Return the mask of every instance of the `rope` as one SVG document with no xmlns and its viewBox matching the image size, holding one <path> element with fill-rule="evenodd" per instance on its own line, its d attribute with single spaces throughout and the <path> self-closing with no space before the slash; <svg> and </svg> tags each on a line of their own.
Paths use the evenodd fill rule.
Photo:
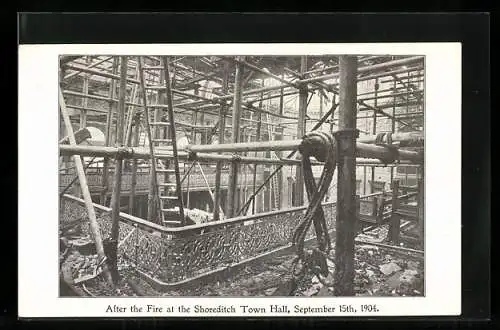
<svg viewBox="0 0 500 330">
<path fill-rule="evenodd" d="M 293 276 L 295 280 L 304 276 L 307 270 L 311 271 L 322 281 L 322 277 L 328 276 L 329 272 L 326 259 L 331 248 L 331 243 L 325 218 L 321 203 L 328 189 L 333 178 L 337 162 L 336 141 L 330 134 L 315 131 L 307 133 L 304 137 L 299 149 L 302 155 L 302 162 L 304 181 L 309 201 L 309 205 L 305 214 L 293 232 L 292 243 L 296 250 L 297 256 L 294 261 L 293 272 Z M 315 231 L 318 243 L 317 247 L 307 251 L 304 250 L 304 241 L 311 224 L 314 224 Z M 317 186 L 313 174 L 310 159 L 311 155 L 317 159 L 325 162 L 322 173 Z"/>
</svg>

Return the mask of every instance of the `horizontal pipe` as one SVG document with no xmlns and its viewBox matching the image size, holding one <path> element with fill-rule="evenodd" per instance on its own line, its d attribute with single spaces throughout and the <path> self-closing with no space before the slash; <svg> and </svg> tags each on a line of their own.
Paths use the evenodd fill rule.
<svg viewBox="0 0 500 330">
<path fill-rule="evenodd" d="M 360 67 L 357 71 L 358 74 L 362 73 L 375 71 L 384 69 L 396 66 L 401 66 L 415 63 L 423 61 L 424 57 L 420 56 L 411 57 L 399 60 L 390 61 L 378 64 Z M 335 73 L 321 76 L 299 80 L 297 83 L 309 83 L 336 78 L 340 75 L 338 72 Z"/>
<path fill-rule="evenodd" d="M 150 159 L 150 153 L 148 149 L 143 147 L 123 148 L 100 146 L 82 146 L 60 145 L 60 156 L 78 155 L 86 157 L 90 156 L 97 157 L 108 157 L 112 158 L 116 156 L 120 148 L 124 159 Z M 260 157 L 250 157 L 242 156 L 237 158 L 239 163 L 250 164 L 290 165 L 296 166 L 300 165 L 301 161 L 297 159 L 287 159 L 285 158 L 275 159 Z M 218 161 L 231 162 L 237 159 L 232 155 L 227 155 L 200 153 L 196 153 L 195 158 L 200 161 Z M 366 165 L 373 166 L 394 166 L 397 164 L 387 164 L 377 159 L 366 159 L 360 158 L 356 160 L 358 166 L 362 166 Z M 173 159 L 173 155 L 172 151 L 163 149 L 155 151 L 155 156 L 160 159 Z M 180 151 L 178 153 L 179 159 L 187 160 L 191 158 L 188 152 Z M 311 165 L 323 165 L 323 162 L 311 161 Z M 408 161 L 403 160 L 400 164 L 405 164 L 412 165 Z M 381 147 L 375 147 L 380 149 Z"/>
<path fill-rule="evenodd" d="M 205 145 L 188 145 L 186 149 L 192 152 L 239 152 L 262 151 L 287 151 L 296 150 L 302 142 L 302 140 L 285 140 L 281 141 L 253 142 L 243 143 L 227 144 Z M 392 156 L 392 152 L 385 147 L 367 144 L 368 143 L 357 143 L 356 145 L 357 155 L 364 158 L 390 159 Z M 421 161 L 421 154 L 413 151 L 399 150 L 399 158 L 403 160 L 409 160 L 413 162 L 417 162 Z"/>
<path fill-rule="evenodd" d="M 297 149 L 302 142 L 302 140 L 281 140 L 279 141 L 251 142 L 224 144 L 202 145 L 189 145 L 185 148 L 192 152 L 239 152 L 262 151 L 289 151 Z M 396 133 L 392 135 L 392 141 L 397 142 L 410 140 L 418 138 L 423 138 L 423 133 L 419 131 L 414 132 Z M 363 136 L 357 139 L 357 143 L 368 144 L 373 144 L 376 140 L 376 135 L 371 135 L 367 136 Z M 367 157 L 370 158 L 378 158 L 376 157 Z M 388 137 L 384 137 L 385 140 Z M 386 140 L 382 141 L 386 143 Z"/>
</svg>

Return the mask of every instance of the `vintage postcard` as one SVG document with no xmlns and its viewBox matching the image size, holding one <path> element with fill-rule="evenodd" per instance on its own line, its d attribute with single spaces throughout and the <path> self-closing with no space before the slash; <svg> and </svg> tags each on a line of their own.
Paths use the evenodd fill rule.
<svg viewBox="0 0 500 330">
<path fill-rule="evenodd" d="M 19 45 L 19 195 L 19 317 L 191 317 L 278 316 L 295 317 L 461 315 L 461 143 L 461 45 L 457 43 L 401 43 L 333 44 L 295 44 Z M 30 167 L 37 158 L 37 171 Z"/>
</svg>

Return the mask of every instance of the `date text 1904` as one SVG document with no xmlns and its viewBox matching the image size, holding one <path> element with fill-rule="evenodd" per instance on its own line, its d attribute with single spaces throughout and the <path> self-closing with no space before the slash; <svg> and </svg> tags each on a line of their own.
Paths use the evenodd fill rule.
<svg viewBox="0 0 500 330">
<path fill-rule="evenodd" d="M 361 312 L 379 312 L 379 310 L 375 304 L 365 304 L 360 306 L 361 308 Z"/>
</svg>

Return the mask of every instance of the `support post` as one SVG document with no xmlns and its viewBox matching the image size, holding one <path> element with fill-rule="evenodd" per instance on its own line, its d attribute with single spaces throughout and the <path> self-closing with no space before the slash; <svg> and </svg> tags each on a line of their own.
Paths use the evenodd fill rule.
<svg viewBox="0 0 500 330">
<path fill-rule="evenodd" d="M 242 64 L 238 62 L 235 66 L 236 68 L 234 90 L 233 112 L 232 121 L 232 142 L 235 143 L 239 142 L 241 109 L 242 86 L 243 74 L 244 69 Z M 231 164 L 231 168 L 229 178 L 228 200 L 226 213 L 228 218 L 233 217 L 234 213 L 236 193 L 237 180 L 238 172 L 238 168 L 239 164 L 233 161 Z"/>
<path fill-rule="evenodd" d="M 102 184 L 102 190 L 100 198 L 100 205 L 106 205 L 108 188 L 109 184 L 109 157 L 104 157 L 103 169 Z M 106 146 L 110 146 L 111 142 L 111 124 L 113 120 L 113 114 L 114 102 L 109 100 L 109 105 L 106 122 L 105 143 Z M 109 98 L 113 100 L 115 96 L 116 84 L 116 80 L 111 78 L 109 89 Z M 113 57 L 113 74 L 115 74 L 118 68 L 118 61 L 117 57 Z"/>
<path fill-rule="evenodd" d="M 74 155 L 73 157 L 79 180 L 89 219 L 89 223 L 91 232 L 96 246 L 96 250 L 100 260 L 105 260 L 105 255 L 104 248 L 100 231 L 91 197 L 84 170 L 81 157 L 78 155 Z M 69 139 L 71 145 L 76 145 L 76 139 L 75 141 L 73 130 L 69 116 L 67 112 L 66 105 L 61 88 L 59 88 L 59 105 Z M 103 271 L 107 281 L 110 285 L 114 285 L 111 273 L 108 267 L 108 262 L 104 262 L 103 267 Z"/>
<path fill-rule="evenodd" d="M 193 124 L 191 135 L 192 136 L 191 140 L 193 144 L 196 144 L 196 129 L 198 113 L 196 110 L 192 116 L 192 126 Z M 191 203 L 190 193 L 191 195 L 190 188 L 190 179 L 191 175 L 188 171 L 187 182 L 186 205 L 186 206 L 189 210 L 191 207 Z M 199 94 L 199 85 L 196 85 L 194 89 L 194 94 L 197 95 Z"/>
<path fill-rule="evenodd" d="M 88 98 L 87 98 L 89 87 L 89 75 L 85 73 L 83 80 L 83 91 L 82 91 L 85 96 L 82 99 L 82 107 L 80 115 L 80 128 L 83 128 L 87 126 L 87 112 L 86 108 L 88 107 Z M 91 64 L 91 58 L 90 56 L 86 56 L 86 60 L 87 64 Z"/>
<path fill-rule="evenodd" d="M 299 88 L 299 109 L 297 131 L 297 138 L 300 139 L 305 135 L 305 119 L 307 111 L 307 103 L 308 93 L 307 84 L 301 84 Z M 302 167 L 296 167 L 296 178 L 295 201 L 295 206 L 299 206 L 303 205 L 304 201 L 304 181 Z M 307 72 L 307 56 L 301 56 L 301 73 Z"/>
<path fill-rule="evenodd" d="M 219 210 L 221 207 L 221 173 L 223 164 L 220 160 L 216 164 L 215 182 L 214 205 L 214 211 L 213 216 L 215 221 L 220 219 L 220 214 Z M 219 125 L 218 138 L 219 144 L 223 144 L 225 138 L 226 114 L 228 106 L 225 104 L 221 104 L 219 111 Z M 222 87 L 222 93 L 226 95 L 228 91 L 229 77 L 229 73 L 230 67 L 227 61 L 224 64 L 224 69 Z"/>
<path fill-rule="evenodd" d="M 324 94 L 320 93 L 320 100 L 319 113 L 319 117 L 320 119 L 323 115 L 323 95 Z"/>
<path fill-rule="evenodd" d="M 257 111 L 258 116 L 258 120 L 257 124 L 255 141 L 260 141 L 261 139 L 262 116 L 262 106 L 263 102 L 262 97 L 263 97 L 263 93 L 261 93 L 261 99 L 259 103 L 259 107 Z M 257 169 L 257 164 L 254 164 L 253 173 L 253 179 L 252 183 L 253 191 L 253 195 L 256 195 Z M 252 214 L 256 214 L 256 202 L 255 197 L 252 201 Z M 258 153 L 256 151 L 253 156 L 257 157 Z M 262 80 L 262 87 L 264 87 L 264 80 Z"/>
<path fill-rule="evenodd" d="M 353 296 L 354 268 L 354 246 L 356 219 L 357 214 L 355 192 L 356 168 L 355 159 L 356 141 L 357 81 L 357 58 L 353 56 L 340 56 L 339 60 L 340 98 L 339 127 L 340 131 L 337 135 L 338 146 L 339 150 L 338 165 L 337 196 L 336 231 L 335 254 L 335 262 L 337 266 L 335 274 L 335 284 L 334 295 L 339 296 Z"/>
<path fill-rule="evenodd" d="M 399 180 L 394 180 L 392 183 L 392 211 L 389 230 L 389 235 L 390 239 L 393 244 L 399 244 L 400 228 L 400 216 L 396 212 L 399 207 L 399 202 L 400 202 L 398 198 L 399 194 Z"/>
<path fill-rule="evenodd" d="M 354 228 L 355 228 L 354 236 L 355 238 L 356 234 L 362 230 L 362 225 L 360 219 L 360 202 L 361 204 L 360 196 L 361 195 L 357 194 L 355 196 L 355 203 L 356 211 L 355 224 Z"/>
<path fill-rule="evenodd" d="M 138 163 L 137 159 L 132 159 L 131 188 L 129 199 L 129 214 L 134 215 L 135 207 L 135 198 L 137 179 L 137 169 Z M 135 114 L 135 121 L 134 125 L 133 141 L 132 143 L 134 147 L 138 147 L 139 143 L 140 125 L 139 114 Z"/>
<path fill-rule="evenodd" d="M 376 109 L 378 100 L 377 98 L 379 87 L 379 85 L 378 78 L 375 79 L 374 92 L 374 106 Z M 371 168 L 371 176 L 370 193 L 374 193 L 375 170 L 376 169 L 373 165 Z M 375 135 L 377 134 L 377 113 L 374 109 L 373 112 L 373 123 L 372 134 Z"/>
<path fill-rule="evenodd" d="M 366 189 L 367 173 L 367 166 L 363 166 L 363 194 L 367 194 Z"/>
<path fill-rule="evenodd" d="M 114 177 L 114 184 L 111 203 L 111 218 L 112 222 L 110 238 L 110 250 L 108 255 L 111 271 L 115 285 L 118 281 L 119 277 L 117 266 L 117 258 L 119 234 L 119 215 L 120 211 L 121 189 L 123 158 L 117 153 Z M 128 69 L 126 56 L 121 56 L 120 60 L 121 64 L 120 73 L 121 75 L 119 93 L 119 98 L 117 118 L 116 144 L 118 148 L 123 146 L 123 144 L 125 109 L 125 102 L 127 82 L 127 73 Z"/>
<path fill-rule="evenodd" d="M 279 112 L 280 116 L 283 116 L 284 112 L 284 88 L 282 88 L 280 89 L 279 104 Z M 282 73 L 281 78 L 284 79 L 284 73 Z"/>
</svg>

